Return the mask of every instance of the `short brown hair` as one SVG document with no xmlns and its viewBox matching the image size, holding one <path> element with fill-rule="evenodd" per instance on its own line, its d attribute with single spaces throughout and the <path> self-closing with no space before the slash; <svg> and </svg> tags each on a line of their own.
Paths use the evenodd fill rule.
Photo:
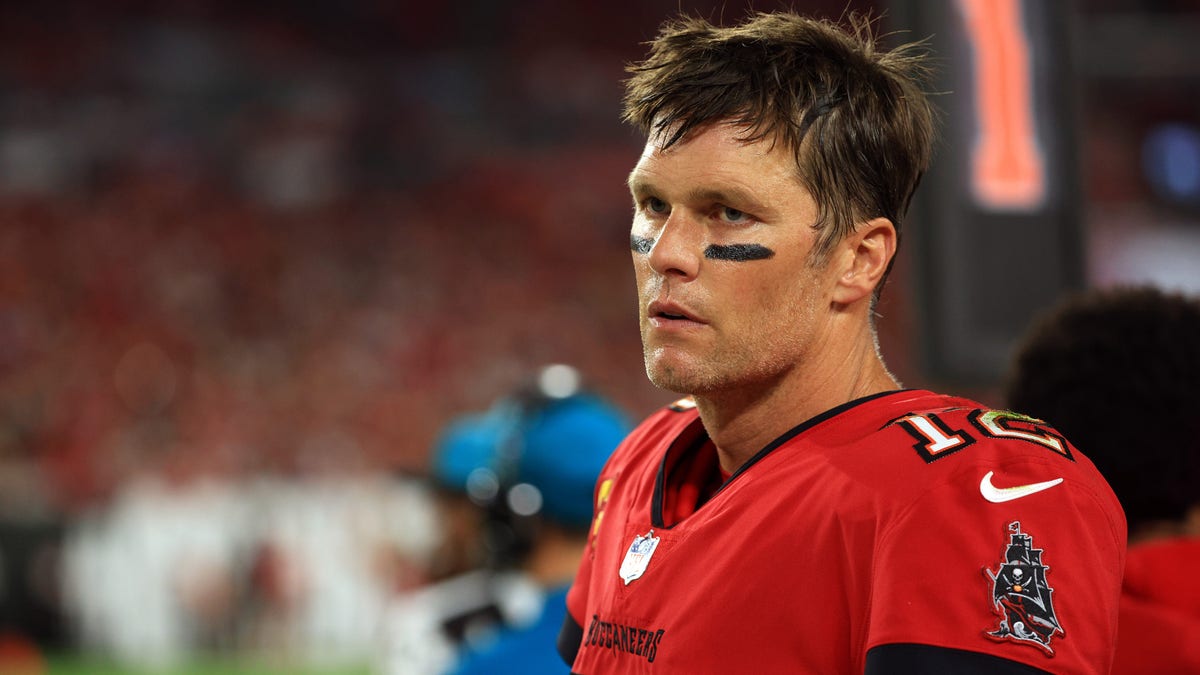
<svg viewBox="0 0 1200 675">
<path fill-rule="evenodd" d="M 890 219 L 898 231 L 920 178 L 929 163 L 933 138 L 933 112 L 921 86 L 927 72 L 919 43 L 906 44 L 889 51 L 877 51 L 869 17 L 851 15 L 849 30 L 827 21 L 802 17 L 792 13 L 757 13 L 735 27 L 717 27 L 702 18 L 684 16 L 665 23 L 644 61 L 628 66 L 623 118 L 649 135 L 661 134 L 667 148 L 708 124 L 727 120 L 746 128 L 744 140 L 751 142 L 767 138 L 783 141 L 794 152 L 800 179 L 817 202 L 820 216 L 814 227 L 822 230 L 816 252 L 824 255 L 859 223 L 880 216 Z"/>
</svg>

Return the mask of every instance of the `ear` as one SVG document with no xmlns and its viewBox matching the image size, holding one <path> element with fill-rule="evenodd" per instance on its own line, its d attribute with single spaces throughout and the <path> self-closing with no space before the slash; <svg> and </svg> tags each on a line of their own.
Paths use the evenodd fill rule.
<svg viewBox="0 0 1200 675">
<path fill-rule="evenodd" d="M 848 305 L 872 294 L 885 273 L 896 251 L 897 237 L 895 227 L 888 218 L 879 217 L 860 224 L 852 234 L 844 239 L 840 246 L 842 252 L 838 257 L 844 264 L 837 281 L 833 299 L 837 303 Z"/>
</svg>

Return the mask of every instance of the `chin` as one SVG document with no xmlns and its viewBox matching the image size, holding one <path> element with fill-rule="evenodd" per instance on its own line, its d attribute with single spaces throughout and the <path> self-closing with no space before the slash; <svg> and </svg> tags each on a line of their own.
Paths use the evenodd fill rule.
<svg viewBox="0 0 1200 675">
<path fill-rule="evenodd" d="M 703 373 L 693 364 L 681 363 L 677 360 L 664 358 L 663 354 L 645 354 L 645 368 L 647 376 L 651 383 L 662 389 L 681 394 L 693 394 L 707 390 L 711 388 L 710 378 L 705 378 Z"/>
<path fill-rule="evenodd" d="M 648 369 L 647 374 L 648 378 L 652 384 L 661 389 L 681 394 L 689 394 L 693 393 L 693 389 L 689 386 L 687 382 L 671 375 L 664 375 L 663 373 Z"/>
</svg>

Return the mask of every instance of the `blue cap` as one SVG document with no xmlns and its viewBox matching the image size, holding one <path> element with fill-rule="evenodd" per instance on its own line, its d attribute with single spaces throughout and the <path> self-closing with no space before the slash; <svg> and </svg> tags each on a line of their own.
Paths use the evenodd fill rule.
<svg viewBox="0 0 1200 675">
<path fill-rule="evenodd" d="M 505 421 L 501 417 L 493 413 L 464 415 L 450 422 L 439 436 L 435 447 L 432 469 L 433 478 L 441 487 L 466 495 L 469 475 L 477 469 L 492 467 L 497 453 L 497 441 L 504 435 Z"/>
<path fill-rule="evenodd" d="M 613 405 L 592 394 L 578 394 L 559 399 L 548 399 L 526 413 L 510 399 L 503 399 L 485 413 L 462 416 L 450 423 L 439 437 L 435 450 L 432 470 L 435 480 L 445 488 L 467 494 L 470 475 L 477 469 L 490 469 L 493 475 L 510 482 L 531 484 L 541 493 L 542 503 L 540 513 L 548 519 L 570 527 L 586 527 L 592 518 L 594 485 L 607 459 L 631 428 L 628 418 Z M 515 467 L 503 466 L 506 453 L 514 453 Z"/>
<path fill-rule="evenodd" d="M 594 485 L 607 459 L 632 428 L 625 415 L 611 404 L 593 395 L 582 394 L 548 402 L 526 423 L 517 474 L 517 481 L 533 484 L 542 494 L 543 502 L 542 513 L 547 518 L 571 527 L 586 527 L 592 518 Z"/>
</svg>

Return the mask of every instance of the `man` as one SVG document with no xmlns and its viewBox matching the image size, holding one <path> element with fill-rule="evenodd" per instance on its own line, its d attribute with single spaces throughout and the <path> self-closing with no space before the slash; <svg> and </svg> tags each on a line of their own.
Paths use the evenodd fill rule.
<svg viewBox="0 0 1200 675">
<path fill-rule="evenodd" d="M 1007 405 L 1046 420 L 1065 432 L 1093 459 L 1124 505 L 1128 520 L 1130 545 L 1119 615 L 1119 638 L 1112 673 L 1200 673 L 1200 578 L 1194 573 L 1200 563 L 1200 390 L 1200 299 L 1146 286 L 1092 291 L 1068 298 L 1045 314 L 1026 334 L 1013 360 L 1006 389 Z"/>
<path fill-rule="evenodd" d="M 627 83 L 626 118 L 647 134 L 646 146 L 629 179 L 635 207 L 631 235 L 646 371 L 655 385 L 690 396 L 646 419 L 617 449 L 596 482 L 593 532 L 567 601 L 569 615 L 558 640 L 560 652 L 576 673 L 721 673 L 1106 672 L 1111 661 L 1126 528 L 1120 506 L 1092 464 L 1054 430 L 1032 419 L 985 408 L 974 401 L 900 388 L 878 354 L 871 310 L 894 257 L 904 212 L 929 157 L 933 134 L 929 104 L 916 83 L 922 64 L 913 47 L 877 52 L 865 24 L 852 32 L 791 14 L 761 14 L 729 29 L 686 18 L 666 25 Z"/>
<path fill-rule="evenodd" d="M 504 627 L 490 639 L 480 640 L 465 650 L 454 673 L 458 675 L 533 675 L 565 672 L 561 662 L 550 648 L 565 617 L 565 597 L 587 539 L 592 513 L 590 490 L 607 458 L 631 427 L 625 415 L 616 406 L 593 394 L 578 391 L 576 375 L 564 365 L 555 365 L 545 369 L 531 396 L 518 397 L 508 429 L 491 438 L 497 460 L 492 463 L 501 491 L 491 509 L 492 543 L 510 551 L 492 557 L 518 573 L 512 576 L 535 595 L 536 603 L 511 603 Z M 512 409 L 512 400 L 497 407 Z"/>
<path fill-rule="evenodd" d="M 607 399 L 581 388 L 579 372 L 563 363 L 541 368 L 533 382 L 516 393 L 499 399 L 484 413 L 457 417 L 440 435 L 431 467 L 445 515 L 446 535 L 455 549 L 479 549 L 461 560 L 474 562 L 474 570 L 460 564 L 459 573 L 401 599 L 392 611 L 387 673 L 505 674 L 564 673 L 565 667 L 550 647 L 566 615 L 565 597 L 587 539 L 592 513 L 590 490 L 607 458 L 631 428 L 627 416 Z"/>
</svg>

